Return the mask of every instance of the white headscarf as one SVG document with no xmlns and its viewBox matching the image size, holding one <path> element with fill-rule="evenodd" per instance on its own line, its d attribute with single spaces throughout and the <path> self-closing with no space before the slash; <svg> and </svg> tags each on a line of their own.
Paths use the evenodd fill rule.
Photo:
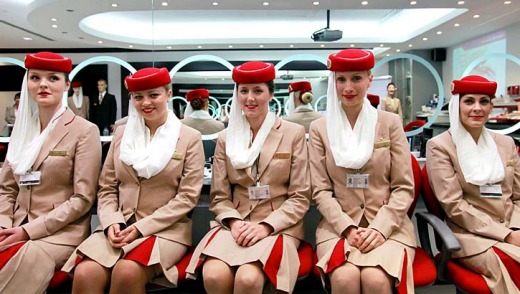
<svg viewBox="0 0 520 294">
<path fill-rule="evenodd" d="M 144 118 L 138 114 L 134 107 L 133 98 L 129 106 L 129 118 L 125 128 L 120 148 L 120 154 L 119 159 L 134 169 L 139 176 L 148 179 L 162 171 L 166 166 L 173 156 L 180 133 L 181 123 L 170 109 L 168 115 L 166 122 L 157 129 L 152 139 L 150 139 L 150 131 L 145 124 Z"/>
<path fill-rule="evenodd" d="M 450 128 L 453 140 L 456 146 L 458 159 L 466 182 L 476 185 L 482 185 L 500 182 L 504 177 L 505 173 L 503 163 L 498 152 L 496 143 L 492 137 L 489 130 L 484 127 L 477 143 L 476 143 L 471 135 L 465 128 L 460 121 L 459 109 L 460 105 L 459 96 L 457 93 L 452 98 L 449 104 L 449 112 Z"/>
<path fill-rule="evenodd" d="M 353 129 L 350 124 L 338 98 L 335 83 L 335 72 L 330 72 L 328 80 L 327 100 L 326 123 L 329 142 L 336 165 L 346 168 L 359 169 L 363 167 L 371 157 L 374 148 L 375 132 L 378 116 L 377 110 L 372 107 L 365 95 L 363 106 Z"/>
<path fill-rule="evenodd" d="M 40 152 L 42 147 L 50 132 L 58 122 L 60 117 L 67 108 L 62 105 L 60 109 L 54 114 L 46 128 L 42 132 L 40 129 L 41 125 L 36 102 L 32 99 L 28 97 L 27 78 L 28 75 L 26 71 L 23 81 L 20 98 L 19 113 L 14 125 L 9 144 L 7 155 L 7 159 L 15 174 L 22 175 L 31 169 L 36 159 Z"/>
<path fill-rule="evenodd" d="M 265 141 L 275 123 L 275 114 L 269 111 L 251 145 L 252 135 L 249 123 L 247 120 L 240 107 L 237 96 L 237 87 L 235 84 L 235 87 L 232 98 L 231 109 L 227 131 L 226 148 L 226 153 L 235 169 L 243 169 L 252 166 L 255 161 L 258 157 Z"/>
<path fill-rule="evenodd" d="M 79 93 L 77 96 L 74 91 L 72 97 L 73 98 L 73 102 L 76 108 L 79 109 L 82 107 L 83 101 L 83 94 L 82 87 L 79 87 Z"/>
<path fill-rule="evenodd" d="M 288 106 L 288 111 L 287 115 L 290 115 L 294 113 L 295 112 L 295 108 L 294 97 L 294 90 L 292 93 L 291 91 L 289 95 Z"/>
</svg>

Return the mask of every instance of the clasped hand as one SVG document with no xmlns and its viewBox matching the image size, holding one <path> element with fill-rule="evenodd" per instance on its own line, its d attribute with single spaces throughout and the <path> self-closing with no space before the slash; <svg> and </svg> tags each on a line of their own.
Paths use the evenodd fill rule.
<svg viewBox="0 0 520 294">
<path fill-rule="evenodd" d="M 344 236 L 345 236 L 350 246 L 357 248 L 361 253 L 367 253 L 383 244 L 385 240 L 381 233 L 376 230 L 368 228 L 361 228 L 349 227 L 345 232 Z"/>
<path fill-rule="evenodd" d="M 18 242 L 23 241 L 29 240 L 29 237 L 26 231 L 21 227 L 16 227 L 14 228 L 10 228 L 2 230 L 0 230 L 0 247 L 1 247 L 13 244 Z"/>
<path fill-rule="evenodd" d="M 108 238 L 110 245 L 114 248 L 121 248 L 131 243 L 141 235 L 135 226 L 132 225 L 121 231 L 119 224 L 114 224 L 109 227 L 108 232 Z"/>
<path fill-rule="evenodd" d="M 271 234 L 272 229 L 269 225 L 265 224 L 261 224 L 249 222 L 238 220 L 234 220 L 230 223 L 231 231 L 232 235 L 237 244 L 241 246 L 247 247 L 251 246 L 255 244 L 259 241 Z"/>
</svg>

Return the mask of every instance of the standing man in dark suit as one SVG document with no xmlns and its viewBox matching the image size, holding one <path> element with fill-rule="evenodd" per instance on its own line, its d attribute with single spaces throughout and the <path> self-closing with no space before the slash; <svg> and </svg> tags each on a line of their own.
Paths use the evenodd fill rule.
<svg viewBox="0 0 520 294">
<path fill-rule="evenodd" d="M 99 92 L 97 96 L 91 99 L 90 115 L 89 116 L 91 121 L 97 125 L 99 129 L 101 134 L 103 134 L 103 130 L 106 128 L 111 132 L 113 132 L 114 123 L 116 119 L 117 104 L 114 95 L 107 93 L 107 81 L 104 79 L 99 79 L 97 83 L 97 87 Z"/>
</svg>

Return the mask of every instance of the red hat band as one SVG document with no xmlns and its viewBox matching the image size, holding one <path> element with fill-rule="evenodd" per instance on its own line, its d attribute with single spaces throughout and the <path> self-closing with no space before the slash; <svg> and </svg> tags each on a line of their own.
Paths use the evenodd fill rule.
<svg viewBox="0 0 520 294">
<path fill-rule="evenodd" d="M 163 67 L 159 69 L 157 68 L 144 68 L 139 70 L 132 75 L 127 76 L 125 79 L 125 84 L 129 92 L 141 91 L 149 89 L 153 89 L 158 87 L 167 85 L 171 83 L 171 78 L 167 69 Z"/>
<path fill-rule="evenodd" d="M 485 78 L 481 76 L 475 75 L 471 75 L 465 77 L 460 80 L 454 80 L 452 84 L 452 91 L 451 89 L 452 94 L 484 94 L 489 96 L 494 97 L 496 92 L 497 87 L 497 83 L 493 81 L 490 81 Z"/>
<path fill-rule="evenodd" d="M 209 92 L 208 90 L 204 88 L 199 88 L 201 89 L 195 89 L 188 92 L 187 91 L 186 98 L 188 102 L 190 102 L 195 99 L 202 99 L 209 98 Z"/>
<path fill-rule="evenodd" d="M 27 54 L 25 58 L 25 67 L 28 69 L 34 69 L 52 71 L 67 73 L 68 75 L 72 70 L 72 63 L 71 59 L 67 58 L 55 53 L 49 52 L 39 52 L 32 54 Z"/>
<path fill-rule="evenodd" d="M 331 54 L 328 59 L 327 66 L 330 71 L 360 71 L 369 70 L 373 68 L 375 64 L 375 58 L 372 52 L 359 49 L 346 49 L 337 53 Z"/>
<path fill-rule="evenodd" d="M 246 84 L 255 83 L 261 83 L 270 81 L 274 80 L 276 76 L 275 71 L 274 65 L 271 63 L 267 63 L 259 61 L 250 61 L 238 66 L 233 68 L 232 76 L 233 80 L 237 83 L 242 83 Z"/>
</svg>

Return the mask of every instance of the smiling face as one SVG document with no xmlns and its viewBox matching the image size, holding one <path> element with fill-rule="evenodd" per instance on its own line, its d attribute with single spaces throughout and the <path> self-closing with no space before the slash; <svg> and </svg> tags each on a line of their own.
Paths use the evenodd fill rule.
<svg viewBox="0 0 520 294">
<path fill-rule="evenodd" d="M 254 84 L 239 84 L 237 89 L 238 93 L 238 100 L 240 107 L 248 120 L 253 119 L 261 119 L 263 120 L 269 111 L 269 102 L 273 97 L 273 93 L 270 92 L 268 87 L 266 83 L 256 83 Z"/>
<path fill-rule="evenodd" d="M 395 94 L 397 89 L 395 85 L 392 83 L 390 83 L 387 87 L 387 92 L 389 97 L 394 97 Z"/>
<path fill-rule="evenodd" d="M 338 99 L 340 99 L 343 108 L 358 107 L 362 107 L 367 91 L 371 84 L 373 76 L 369 71 L 356 71 L 352 72 L 335 72 L 335 82 Z"/>
<path fill-rule="evenodd" d="M 151 124 L 159 125 L 165 122 L 168 114 L 167 104 L 168 100 L 172 93 L 172 90 L 168 90 L 163 86 L 155 88 L 142 91 L 137 91 L 132 93 L 132 99 L 137 113 L 143 117 L 147 126 Z"/>
<path fill-rule="evenodd" d="M 34 100 L 38 105 L 39 107 L 50 108 L 55 108 L 61 106 L 62 102 L 63 93 L 69 89 L 70 82 L 68 82 L 64 73 L 51 71 L 30 69 L 28 72 L 28 82 L 27 84 L 30 98 Z"/>
<path fill-rule="evenodd" d="M 488 120 L 490 114 L 493 108 L 491 101 L 491 97 L 489 95 L 479 94 L 465 94 L 460 98 L 459 103 L 459 110 L 460 120 L 463 126 L 470 132 L 480 132 Z"/>
</svg>

